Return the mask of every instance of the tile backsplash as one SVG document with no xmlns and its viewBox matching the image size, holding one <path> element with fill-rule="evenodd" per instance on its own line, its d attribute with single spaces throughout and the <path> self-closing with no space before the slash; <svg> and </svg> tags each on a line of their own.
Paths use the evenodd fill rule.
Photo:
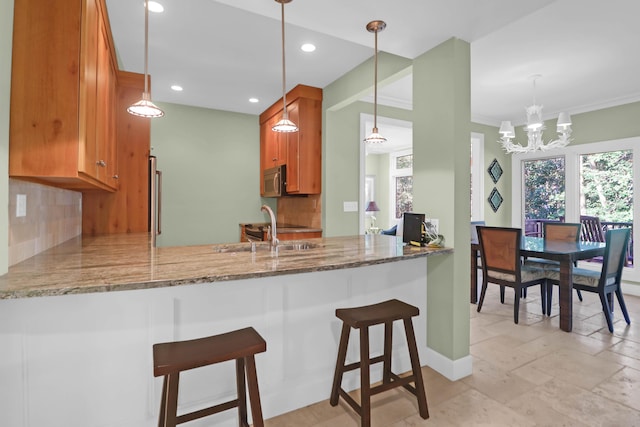
<svg viewBox="0 0 640 427">
<path fill-rule="evenodd" d="M 321 204 L 321 194 L 302 197 L 298 196 L 282 197 L 278 198 L 277 205 L 277 220 L 279 223 L 305 226 L 315 228 L 321 228 L 321 215 L 322 211 Z"/>
<path fill-rule="evenodd" d="M 82 234 L 82 193 L 9 178 L 9 266 L 13 265 L 72 238 Z M 21 208 L 23 216 L 18 216 L 18 195 L 27 202 Z"/>
</svg>

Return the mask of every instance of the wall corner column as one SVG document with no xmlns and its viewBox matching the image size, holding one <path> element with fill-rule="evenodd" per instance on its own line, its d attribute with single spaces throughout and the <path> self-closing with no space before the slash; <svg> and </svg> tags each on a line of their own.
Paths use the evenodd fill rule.
<svg viewBox="0 0 640 427">
<path fill-rule="evenodd" d="M 452 38 L 415 59 L 413 65 L 413 98 L 414 102 L 413 147 L 414 158 L 413 175 L 414 210 L 426 213 L 426 217 L 438 219 L 440 232 L 446 237 L 445 246 L 456 248 L 453 254 L 429 258 L 427 272 L 427 345 L 434 354 L 428 364 L 451 379 L 455 379 L 471 374 L 469 297 L 470 255 L 469 234 L 470 202 L 470 45 L 463 40 Z M 444 368 L 437 360 L 446 361 Z"/>
</svg>

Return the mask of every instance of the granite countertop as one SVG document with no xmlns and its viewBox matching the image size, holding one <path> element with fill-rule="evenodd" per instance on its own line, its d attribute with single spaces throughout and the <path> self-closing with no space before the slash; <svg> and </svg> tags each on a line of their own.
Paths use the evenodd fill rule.
<svg viewBox="0 0 640 427">
<path fill-rule="evenodd" d="M 95 237 L 77 237 L 11 267 L 8 273 L 0 277 L 0 299 L 5 299 L 153 288 L 233 280 L 358 267 L 452 252 L 452 248 L 397 247 L 395 236 L 373 235 L 308 239 L 304 241 L 311 247 L 300 250 L 294 241 L 281 241 L 281 247 L 276 253 L 271 250 L 268 242 L 257 242 L 255 252 L 251 252 L 251 243 L 242 243 L 152 248 L 148 234 L 121 234 Z"/>
</svg>

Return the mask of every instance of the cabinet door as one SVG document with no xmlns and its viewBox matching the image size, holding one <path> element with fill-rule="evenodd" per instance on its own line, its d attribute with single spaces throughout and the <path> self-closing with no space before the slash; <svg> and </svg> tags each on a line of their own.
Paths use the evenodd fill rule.
<svg viewBox="0 0 640 427">
<path fill-rule="evenodd" d="M 115 187 L 114 177 L 116 173 L 115 126 L 115 72 L 112 65 L 107 32 L 104 20 L 99 19 L 97 67 L 97 99 L 95 141 L 95 162 L 97 166 L 97 179 L 105 183 Z"/>
<path fill-rule="evenodd" d="M 266 144 L 265 149 L 265 168 L 270 168 L 286 164 L 287 158 L 287 145 L 286 134 L 281 132 L 276 132 L 271 129 L 282 117 L 281 113 L 271 118 L 266 124 L 265 135 Z"/>
<path fill-rule="evenodd" d="M 294 122 L 300 129 L 296 132 L 286 133 L 287 145 L 287 160 L 286 165 L 287 181 L 286 188 L 288 193 L 296 193 L 300 191 L 300 160 L 299 139 L 304 125 L 300 122 L 299 105 L 299 100 L 296 100 L 288 106 L 287 110 L 290 120 Z"/>
<path fill-rule="evenodd" d="M 83 4 L 85 8 L 85 19 L 82 26 L 82 62 L 83 72 L 81 76 L 79 132 L 78 151 L 78 171 L 94 178 L 98 179 L 97 148 L 96 141 L 98 90 L 98 36 L 100 32 L 98 24 L 98 11 L 96 0 L 88 0 Z"/>
<path fill-rule="evenodd" d="M 287 186 L 287 192 L 301 194 L 321 194 L 321 188 L 321 100 L 299 98 L 289 106 L 289 117 L 298 125 L 299 131 L 288 135 Z"/>
</svg>

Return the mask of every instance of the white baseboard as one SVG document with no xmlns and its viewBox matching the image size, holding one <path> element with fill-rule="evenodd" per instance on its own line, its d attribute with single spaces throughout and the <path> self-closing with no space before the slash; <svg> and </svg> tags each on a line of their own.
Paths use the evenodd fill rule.
<svg viewBox="0 0 640 427">
<path fill-rule="evenodd" d="M 470 375 L 472 374 L 472 356 L 470 355 L 464 357 L 456 360 L 452 360 L 442 355 L 431 348 L 427 348 L 427 353 L 426 364 L 450 380 L 455 381 Z"/>
<path fill-rule="evenodd" d="M 640 297 L 640 285 L 634 283 L 630 283 L 626 282 L 623 281 L 622 288 L 624 294 L 626 294 Z"/>
</svg>

